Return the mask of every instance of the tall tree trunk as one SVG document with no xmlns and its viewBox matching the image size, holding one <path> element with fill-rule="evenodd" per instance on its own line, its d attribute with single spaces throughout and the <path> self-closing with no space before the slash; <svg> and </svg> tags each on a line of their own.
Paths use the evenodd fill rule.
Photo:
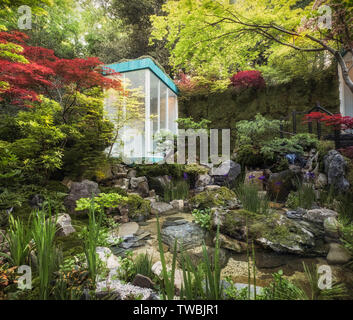
<svg viewBox="0 0 353 320">
<path fill-rule="evenodd" d="M 349 68 L 348 68 L 346 63 L 340 52 L 337 51 L 335 55 L 335 57 L 339 64 L 341 68 L 342 72 L 342 76 L 345 83 L 351 91 L 353 94 L 353 80 L 350 78 L 349 73 Z"/>
</svg>

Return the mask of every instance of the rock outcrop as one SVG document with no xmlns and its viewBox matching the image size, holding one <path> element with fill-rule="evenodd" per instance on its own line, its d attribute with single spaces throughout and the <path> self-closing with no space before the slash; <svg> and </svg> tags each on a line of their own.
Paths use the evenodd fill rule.
<svg viewBox="0 0 353 320">
<path fill-rule="evenodd" d="M 343 192 L 348 190 L 350 185 L 348 181 L 346 180 L 345 176 L 345 172 L 347 164 L 343 157 L 339 152 L 335 150 L 331 150 L 324 158 L 325 170 L 328 180 L 328 185 L 333 185 L 336 190 Z"/>
<path fill-rule="evenodd" d="M 98 195 L 100 192 L 99 188 L 97 183 L 89 180 L 84 180 L 81 182 L 72 182 L 68 196 L 64 199 L 64 204 L 68 211 L 68 212 L 72 214 L 77 213 L 77 211 L 75 211 L 76 205 L 76 201 L 82 198 L 90 198 Z"/>
</svg>

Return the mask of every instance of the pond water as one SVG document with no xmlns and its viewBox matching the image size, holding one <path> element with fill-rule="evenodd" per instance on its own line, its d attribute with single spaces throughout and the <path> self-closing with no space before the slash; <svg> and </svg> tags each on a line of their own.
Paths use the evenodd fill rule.
<svg viewBox="0 0 353 320">
<path fill-rule="evenodd" d="M 255 247 L 256 273 L 256 277 L 257 281 L 256 285 L 263 286 L 269 285 L 273 278 L 272 274 L 281 270 L 288 279 L 296 281 L 306 288 L 308 285 L 303 268 L 303 262 L 307 265 L 311 266 L 313 264 L 318 265 L 327 264 L 326 259 L 321 257 L 315 258 L 306 258 L 293 255 L 279 255 L 274 252 Z M 248 284 L 248 261 L 246 253 L 236 253 L 225 249 L 228 262 L 222 270 L 222 278 L 229 277 L 236 283 Z M 132 250 L 136 254 L 148 252 L 152 257 L 153 262 L 160 261 L 160 254 L 158 250 L 157 231 L 157 221 L 155 217 L 147 221 L 139 224 L 140 228 L 138 233 L 143 233 L 147 232 L 151 234 L 150 239 L 146 241 L 145 245 Z M 191 222 L 194 220 L 190 213 L 181 212 L 160 217 L 160 225 L 162 226 L 165 219 L 174 220 L 184 219 Z M 333 273 L 340 279 L 345 272 L 339 267 L 333 267 Z M 172 262 L 172 255 L 168 250 L 165 254 L 167 262 Z"/>
<path fill-rule="evenodd" d="M 328 265 L 325 257 L 306 258 L 294 255 L 279 255 L 270 250 L 265 250 L 259 247 L 255 247 L 256 273 L 256 285 L 261 287 L 269 285 L 273 279 L 273 273 L 282 270 L 285 277 L 307 289 L 309 288 L 309 284 L 306 278 L 303 268 L 303 262 L 310 267 L 312 264 L 319 265 Z M 160 256 L 157 237 L 157 217 L 153 217 L 145 222 L 139 222 L 139 229 L 136 235 L 149 234 L 149 236 L 143 240 L 141 246 L 130 248 L 135 256 L 141 253 L 148 253 L 152 258 L 153 263 L 160 261 Z M 226 263 L 222 270 L 222 278 L 230 277 L 234 283 L 248 284 L 248 259 L 246 253 L 236 253 L 225 249 L 226 255 Z M 353 287 L 352 282 L 353 276 L 353 272 L 348 269 L 341 266 L 331 266 L 334 280 L 348 284 L 349 292 L 353 292 Z M 71 255 L 83 250 L 81 241 L 75 236 L 69 237 L 62 242 L 66 256 Z M 190 222 L 195 221 L 191 213 L 179 212 L 159 217 L 161 227 L 165 220 L 177 220 L 184 219 Z M 73 224 L 78 232 L 86 222 L 81 219 L 73 219 Z M 172 261 L 172 254 L 164 244 L 165 258 L 170 265 Z M 251 277 L 253 277 L 253 271 L 251 268 Z M 113 253 L 116 254 L 112 248 Z"/>
</svg>

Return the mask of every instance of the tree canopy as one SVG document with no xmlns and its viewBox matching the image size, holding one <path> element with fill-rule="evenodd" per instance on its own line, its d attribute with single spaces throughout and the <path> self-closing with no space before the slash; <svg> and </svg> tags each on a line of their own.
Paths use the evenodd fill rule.
<svg viewBox="0 0 353 320">
<path fill-rule="evenodd" d="M 352 50 L 352 43 L 351 2 L 334 0 L 324 1 L 272 0 L 248 0 L 238 1 L 220 0 L 169 0 L 163 7 L 164 14 L 152 16 L 153 27 L 152 40 L 159 40 L 166 39 L 171 53 L 171 62 L 175 69 L 183 69 L 187 72 L 210 77 L 221 79 L 231 76 L 237 71 L 257 68 L 263 71 L 265 76 L 276 82 L 286 81 L 294 77 L 303 77 L 327 69 L 330 60 L 335 59 L 341 65 L 343 72 L 347 66 L 342 62 L 342 49 Z M 329 22 L 331 10 L 333 12 L 331 28 Z M 346 79 L 349 86 L 353 88 L 353 84 Z M 346 32 L 342 35 L 341 28 L 345 28 Z M 321 5 L 330 5 L 325 8 Z"/>
</svg>

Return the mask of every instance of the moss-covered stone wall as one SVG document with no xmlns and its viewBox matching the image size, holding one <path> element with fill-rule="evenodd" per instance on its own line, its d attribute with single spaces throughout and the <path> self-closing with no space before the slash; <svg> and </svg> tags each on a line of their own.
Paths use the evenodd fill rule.
<svg viewBox="0 0 353 320">
<path fill-rule="evenodd" d="M 230 128 L 233 142 L 235 137 L 235 124 L 241 120 L 252 120 L 256 114 L 260 113 L 270 118 L 279 119 L 289 116 L 292 111 L 304 112 L 315 106 L 318 101 L 323 107 L 332 112 L 339 112 L 339 90 L 338 77 L 336 72 L 330 71 L 322 79 L 309 81 L 305 82 L 299 79 L 286 84 L 271 87 L 261 90 L 248 89 L 241 92 L 237 92 L 231 88 L 221 93 L 209 93 L 205 92 L 196 94 L 182 94 L 179 99 L 179 117 L 191 117 L 196 121 L 204 118 L 212 121 L 211 128 Z"/>
</svg>

